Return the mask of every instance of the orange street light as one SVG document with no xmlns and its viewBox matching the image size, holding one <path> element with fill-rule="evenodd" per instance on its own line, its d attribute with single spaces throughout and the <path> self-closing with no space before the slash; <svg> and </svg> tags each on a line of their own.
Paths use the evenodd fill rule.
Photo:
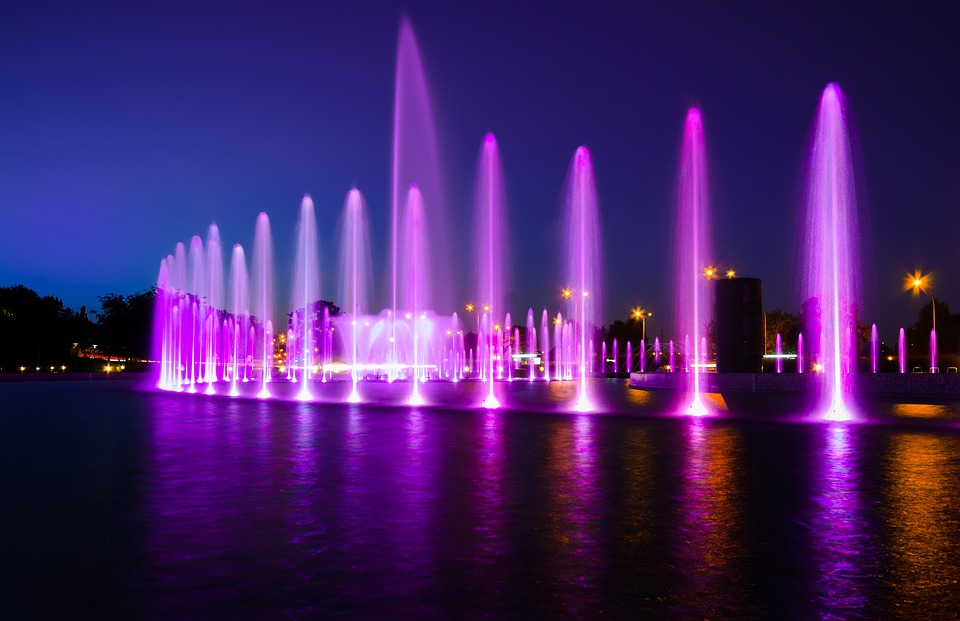
<svg viewBox="0 0 960 621">
<path fill-rule="evenodd" d="M 934 332 L 936 328 L 935 300 L 932 293 L 933 277 L 932 273 L 922 274 L 920 270 L 915 270 L 912 274 L 908 273 L 904 278 L 903 291 L 912 291 L 914 297 L 918 297 L 922 293 L 926 293 L 931 297 L 932 320 L 932 325 Z"/>
</svg>

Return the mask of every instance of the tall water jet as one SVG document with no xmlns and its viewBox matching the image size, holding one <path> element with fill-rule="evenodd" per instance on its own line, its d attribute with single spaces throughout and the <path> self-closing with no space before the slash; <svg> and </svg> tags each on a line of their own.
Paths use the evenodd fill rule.
<svg viewBox="0 0 960 621">
<path fill-rule="evenodd" d="M 205 250 L 207 265 L 208 289 L 208 311 L 209 315 L 206 319 L 208 336 L 205 371 L 204 378 L 207 383 L 207 394 L 215 394 L 213 385 L 222 375 L 223 369 L 218 369 L 218 362 L 223 356 L 223 344 L 217 336 L 219 332 L 219 314 L 226 306 L 224 296 L 223 281 L 223 253 L 221 240 L 218 227 L 212 223 L 208 230 Z"/>
<path fill-rule="evenodd" d="M 801 332 L 798 336 L 797 349 L 797 372 L 802 374 L 804 371 L 804 342 L 803 335 Z"/>
<path fill-rule="evenodd" d="M 506 309 L 505 290 L 506 266 L 509 262 L 507 238 L 505 227 L 505 203 L 502 171 L 497 143 L 493 135 L 488 133 L 484 136 L 479 156 L 475 196 L 475 216 L 476 280 L 478 296 L 485 308 L 489 307 L 491 316 L 502 316 Z M 487 362 L 488 390 L 482 406 L 489 409 L 500 407 L 494 391 L 494 363 L 497 356 L 493 355 L 495 330 L 487 330 L 489 356 Z"/>
<path fill-rule="evenodd" d="M 408 403 L 415 406 L 424 404 L 419 385 L 422 379 L 423 353 L 421 339 L 422 327 L 421 316 L 429 306 L 430 294 L 430 283 L 428 270 L 430 263 L 427 247 L 428 233 L 423 201 L 419 188 L 413 184 L 408 191 L 404 209 L 404 228 L 405 236 L 402 241 L 402 274 L 403 278 L 400 303 L 406 314 L 411 320 L 412 381 L 413 387 Z"/>
<path fill-rule="evenodd" d="M 878 332 L 876 324 L 874 323 L 871 328 L 870 345 L 871 367 L 871 372 L 875 375 L 878 371 L 879 349 L 879 343 Z"/>
<path fill-rule="evenodd" d="M 203 318 L 206 313 L 207 298 L 206 294 L 205 259 L 203 243 L 199 236 L 192 236 L 189 253 L 190 261 L 191 282 L 188 292 L 194 297 L 189 307 L 189 332 L 188 336 L 189 350 L 189 364 L 187 380 L 190 392 L 195 391 L 195 384 L 200 382 L 203 369 L 203 349 L 204 323 Z"/>
<path fill-rule="evenodd" d="M 412 26 L 406 17 L 402 17 L 399 29 L 395 78 L 391 204 L 391 329 L 393 341 L 390 378 L 395 380 L 397 365 L 397 324 L 403 312 L 398 305 L 403 282 L 402 272 L 398 272 L 402 262 L 401 255 L 403 217 L 402 209 L 408 188 L 415 183 L 426 199 L 432 231 L 431 254 L 435 260 L 432 271 L 425 279 L 435 283 L 437 291 L 449 298 L 440 300 L 442 308 L 454 308 L 453 300 L 459 299 L 453 290 L 448 261 L 449 256 L 439 155 L 432 107 L 421 55 Z"/>
<path fill-rule="evenodd" d="M 273 252 L 269 218 L 266 213 L 260 212 L 256 222 L 253 258 L 253 287 L 254 307 L 259 316 L 261 331 L 259 348 L 262 367 L 260 398 L 268 398 L 270 394 L 267 385 L 271 380 L 273 364 L 272 338 L 273 328 Z"/>
<path fill-rule="evenodd" d="M 692 337 L 693 350 L 684 349 L 685 361 L 692 360 L 694 364 L 688 387 L 691 394 L 685 408 L 686 414 L 703 415 L 708 412 L 701 397 L 701 335 L 705 334 L 710 317 L 713 270 L 707 267 L 711 260 L 711 249 L 708 204 L 708 179 L 704 131 L 701 111 L 694 107 L 686 112 L 678 176 L 678 198 L 674 263 L 677 334 Z"/>
<path fill-rule="evenodd" d="M 782 345 L 782 338 L 780 333 L 777 333 L 775 339 L 775 370 L 777 374 L 781 374 L 783 370 L 783 360 L 782 355 L 783 350 Z"/>
<path fill-rule="evenodd" d="M 574 339 L 578 346 L 579 388 L 577 402 L 573 405 L 576 411 L 585 412 L 593 409 L 590 397 L 589 371 L 592 367 L 592 360 L 588 361 L 589 345 L 594 327 L 601 318 L 602 288 L 602 261 L 599 216 L 592 160 L 586 147 L 581 146 L 576 151 L 571 163 L 567 184 L 565 230 L 567 235 L 562 262 L 566 272 L 566 281 L 573 290 L 570 303 L 575 334 Z"/>
<path fill-rule="evenodd" d="M 905 330 L 901 327 L 898 338 L 898 359 L 899 371 L 902 375 L 906 373 L 906 345 Z"/>
<path fill-rule="evenodd" d="M 937 338 L 935 329 L 931 329 L 930 334 L 930 373 L 938 373 L 939 371 L 937 363 Z"/>
<path fill-rule="evenodd" d="M 803 259 L 804 271 L 802 285 L 804 307 L 807 311 L 808 333 L 815 335 L 811 342 L 815 348 L 819 342 L 818 360 L 823 376 L 819 407 L 826 420 L 849 420 L 852 416 L 849 402 L 853 388 L 854 373 L 848 371 L 856 357 L 855 324 L 860 302 L 859 260 L 859 229 L 852 152 L 847 126 L 844 98 L 838 84 L 829 84 L 822 93 L 811 143 L 806 182 L 805 213 L 803 236 Z"/>
<path fill-rule="evenodd" d="M 244 381 L 246 381 L 246 340 L 249 302 L 248 295 L 248 277 L 244 250 L 240 244 L 236 244 L 233 248 L 230 277 L 231 283 L 231 304 L 230 311 L 232 315 L 230 327 L 232 362 L 230 397 L 239 395 L 237 383 L 241 373 L 241 364 L 244 370 Z"/>
<path fill-rule="evenodd" d="M 646 344 L 644 339 L 641 339 L 639 348 L 638 361 L 638 367 L 640 373 L 645 373 L 646 369 L 645 367 L 646 363 Z"/>
<path fill-rule="evenodd" d="M 318 250 L 318 235 L 313 202 L 309 195 L 305 195 L 302 201 L 297 232 L 297 248 L 294 272 L 292 301 L 296 326 L 295 332 L 302 368 L 300 389 L 297 398 L 301 400 L 309 400 L 313 397 L 309 385 L 314 360 L 315 342 L 315 327 L 314 306 L 320 299 L 320 280 Z"/>
<path fill-rule="evenodd" d="M 546 309 L 543 309 L 541 319 L 541 329 L 542 349 L 544 357 L 544 372 L 543 379 L 549 382 L 551 378 L 550 365 L 551 358 L 550 353 L 549 317 Z M 554 371 L 554 378 L 557 374 L 557 371 Z"/>
<path fill-rule="evenodd" d="M 340 245 L 339 250 L 340 276 L 338 289 L 339 298 L 347 310 L 349 324 L 342 332 L 349 340 L 347 347 L 351 362 L 351 391 L 347 401 L 353 403 L 358 403 L 360 399 L 358 383 L 361 378 L 359 352 L 360 333 L 362 316 L 367 311 L 367 292 L 372 283 L 372 267 L 368 219 L 364 198 L 360 191 L 354 188 L 347 193 L 339 226 Z"/>
</svg>

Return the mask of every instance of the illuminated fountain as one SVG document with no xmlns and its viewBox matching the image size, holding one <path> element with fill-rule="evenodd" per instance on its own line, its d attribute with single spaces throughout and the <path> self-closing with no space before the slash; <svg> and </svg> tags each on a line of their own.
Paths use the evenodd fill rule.
<svg viewBox="0 0 960 621">
<path fill-rule="evenodd" d="M 573 330 L 569 360 L 576 360 L 576 368 L 579 380 L 578 398 L 574 407 L 576 411 L 589 411 L 593 409 L 590 399 L 589 378 L 593 363 L 591 352 L 591 333 L 601 316 L 602 288 L 602 263 L 599 218 L 592 161 L 589 151 L 584 147 L 579 147 L 575 152 L 570 168 L 567 185 L 565 231 L 567 236 L 561 260 L 567 275 L 566 281 L 573 287 L 572 297 L 569 301 L 572 314 Z"/>
<path fill-rule="evenodd" d="M 492 134 L 487 134 L 483 140 L 480 153 L 475 194 L 475 225 L 476 281 L 478 288 L 478 297 L 482 302 L 484 309 L 489 308 L 488 327 L 486 334 L 486 342 L 480 345 L 485 351 L 487 384 L 488 390 L 482 406 L 489 409 L 500 407 L 494 390 L 495 360 L 503 360 L 501 339 L 500 355 L 496 354 L 496 337 L 492 317 L 503 316 L 506 306 L 504 287 L 506 268 L 508 264 L 507 241 L 504 219 L 505 200 L 499 152 L 496 140 Z M 509 328 L 510 320 L 505 318 L 505 324 Z M 532 309 L 529 315 L 532 324 Z"/>
<path fill-rule="evenodd" d="M 690 108 L 685 120 L 678 178 L 678 201 L 674 267 L 676 288 L 675 318 L 678 334 L 686 345 L 683 354 L 686 368 L 692 367 L 688 382 L 689 400 L 682 408 L 688 414 L 699 416 L 707 413 L 701 394 L 701 382 L 702 360 L 705 356 L 701 339 L 711 315 L 712 273 L 704 274 L 710 261 L 711 245 L 709 235 L 706 152 L 702 117 L 699 108 Z M 671 342 L 671 372 L 675 369 Z"/>
<path fill-rule="evenodd" d="M 401 248 L 404 233 L 403 208 L 411 186 L 416 185 L 429 212 L 423 215 L 430 224 L 431 233 L 426 242 L 433 260 L 432 265 L 424 265 L 423 281 L 433 283 L 439 305 L 443 308 L 455 308 L 448 256 L 445 215 L 435 123 L 426 77 L 420 52 L 412 26 L 406 18 L 402 18 L 399 30 L 395 76 L 391 201 L 391 301 L 392 363 L 389 368 L 390 380 L 397 379 L 401 368 L 398 363 L 397 330 L 406 313 L 401 302 L 403 283 Z"/>
<path fill-rule="evenodd" d="M 850 405 L 854 376 L 853 369 L 857 354 L 855 338 L 860 296 L 859 267 L 859 230 L 852 153 L 845 115 L 844 98 L 838 85 L 830 84 L 823 90 L 811 144 L 806 182 L 805 215 L 802 252 L 805 269 L 802 281 L 802 291 L 807 317 L 811 356 L 816 352 L 816 361 L 822 370 L 822 390 L 819 396 L 818 409 L 826 420 L 848 420 L 852 418 Z"/>
<path fill-rule="evenodd" d="M 345 200 L 339 228 L 340 236 L 339 260 L 340 266 L 339 298 L 345 305 L 349 325 L 341 325 L 341 335 L 348 340 L 347 347 L 351 364 L 351 391 L 347 401 L 353 403 L 360 402 L 358 386 L 362 373 L 362 362 L 366 362 L 366 357 L 361 358 L 360 339 L 369 322 L 364 316 L 367 309 L 367 291 L 372 283 L 372 265 L 370 249 L 369 230 L 365 201 L 362 194 L 355 188 L 350 190 Z"/>
<path fill-rule="evenodd" d="M 296 346 L 293 350 L 299 355 L 300 379 L 301 384 L 298 399 L 307 400 L 312 398 L 309 382 L 312 376 L 316 349 L 314 305 L 315 301 L 320 300 L 320 274 L 318 248 L 317 227 L 312 199 L 305 195 L 301 204 L 300 216 L 297 233 L 297 247 L 294 271 L 292 303 L 295 315 L 294 332 L 296 339 Z"/>
<path fill-rule="evenodd" d="M 273 366 L 273 253 L 269 219 L 266 213 L 261 212 L 257 218 L 254 242 L 253 265 L 253 289 L 254 307 L 262 324 L 257 341 L 261 372 L 261 389 L 257 396 L 267 399 L 270 395 L 267 385 L 271 380 L 271 370 Z"/>
<path fill-rule="evenodd" d="M 409 309 L 405 314 L 408 330 L 407 336 L 410 340 L 403 350 L 409 353 L 410 378 L 413 387 L 408 403 L 415 406 L 425 404 L 420 389 L 420 383 L 427 379 L 427 361 L 428 325 L 425 321 L 430 298 L 429 257 L 427 250 L 427 223 L 425 217 L 423 200 L 417 185 L 412 185 L 408 191 L 404 209 L 404 235 L 402 242 L 400 259 L 402 271 L 398 277 L 402 279 L 401 295 L 399 299 L 402 308 Z M 396 351 L 401 334 L 393 344 Z"/>
</svg>

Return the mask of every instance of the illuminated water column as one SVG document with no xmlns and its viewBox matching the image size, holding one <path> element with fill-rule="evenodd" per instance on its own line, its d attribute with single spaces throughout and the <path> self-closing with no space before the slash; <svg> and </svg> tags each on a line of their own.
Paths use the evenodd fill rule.
<svg viewBox="0 0 960 621">
<path fill-rule="evenodd" d="M 372 267 L 369 234 L 369 226 L 364 197 L 355 187 L 349 191 L 345 200 L 340 225 L 340 243 L 339 254 L 340 270 L 339 295 L 349 313 L 349 324 L 341 329 L 343 338 L 349 339 L 348 349 L 350 353 L 351 365 L 351 391 L 347 401 L 355 404 L 360 401 L 358 383 L 361 378 L 359 346 L 362 316 L 367 310 L 367 292 L 372 282 Z"/>
<path fill-rule="evenodd" d="M 487 393 L 482 406 L 489 409 L 499 407 L 500 403 L 495 394 L 495 360 L 503 357 L 496 355 L 496 335 L 498 331 L 494 326 L 493 317 L 502 317 L 505 310 L 504 282 L 505 276 L 505 267 L 508 263 L 508 242 L 505 227 L 505 200 L 499 152 L 496 140 L 491 133 L 484 137 L 480 152 L 475 193 L 475 224 L 476 280 L 483 309 L 489 309 L 486 350 L 487 356 L 485 372 L 487 377 Z"/>
<path fill-rule="evenodd" d="M 302 199 L 297 235 L 297 249 L 293 283 L 293 306 L 295 315 L 300 315 L 296 339 L 301 353 L 299 361 L 302 365 L 301 382 L 297 398 L 301 400 L 312 400 L 310 386 L 315 346 L 315 325 L 313 313 L 315 303 L 320 300 L 320 283 L 317 228 L 312 199 L 307 195 Z"/>
<path fill-rule="evenodd" d="M 562 260 L 566 276 L 565 280 L 573 289 L 570 305 L 573 315 L 571 346 L 577 343 L 572 352 L 576 359 L 579 381 L 578 397 L 573 407 L 577 411 L 583 412 L 593 410 L 589 378 L 593 360 L 588 360 L 592 330 L 601 317 L 602 290 L 602 264 L 599 214 L 591 155 L 587 148 L 581 146 L 576 150 L 570 166 L 566 195 L 566 215 L 564 226 L 566 241 Z"/>
<path fill-rule="evenodd" d="M 856 361 L 855 324 L 860 301 L 859 249 L 859 229 L 852 153 L 844 105 L 844 97 L 838 85 L 830 84 L 823 90 L 811 144 L 806 183 L 806 204 L 803 237 L 804 266 L 803 289 L 804 304 L 816 311 L 809 314 L 812 324 L 807 332 L 820 337 L 811 339 L 812 350 L 819 342 L 819 360 L 824 378 L 819 407 L 823 418 L 830 420 L 848 420 L 853 417 L 849 402 L 853 387 L 852 361 Z"/>
<path fill-rule="evenodd" d="M 701 339 L 711 315 L 712 278 L 715 273 L 707 268 L 711 261 L 711 249 L 708 204 L 708 180 L 704 131 L 701 111 L 692 107 L 686 114 L 678 175 L 678 195 L 676 237 L 674 242 L 675 254 L 675 319 L 680 337 L 692 339 L 692 350 L 685 346 L 684 353 L 685 365 L 694 362 L 688 388 L 690 392 L 689 400 L 683 408 L 688 415 L 703 415 L 708 413 L 701 396 Z M 675 366 L 671 360 L 671 372 Z"/>
</svg>

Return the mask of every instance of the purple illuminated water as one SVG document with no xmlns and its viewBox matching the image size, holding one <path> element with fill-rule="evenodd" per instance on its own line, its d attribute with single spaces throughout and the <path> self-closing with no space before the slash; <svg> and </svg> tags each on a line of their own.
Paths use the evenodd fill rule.
<svg viewBox="0 0 960 621">
<path fill-rule="evenodd" d="M 502 171 L 497 143 L 492 133 L 484 137 L 480 152 L 475 193 L 475 241 L 477 297 L 483 308 L 489 308 L 490 317 L 503 317 L 506 312 L 505 284 L 506 280 L 506 267 L 509 263 L 508 238 L 505 226 L 505 203 Z M 495 376 L 494 368 L 495 360 L 502 360 L 502 356 L 495 354 L 495 332 L 492 328 L 487 335 L 487 365 L 488 391 L 482 406 L 489 408 L 500 407 L 494 390 Z M 505 324 L 509 326 L 510 320 L 505 318 Z"/>
<path fill-rule="evenodd" d="M 453 291 L 448 248 L 446 215 L 437 137 L 429 89 L 421 55 L 412 26 L 406 18 L 402 18 L 399 30 L 395 76 L 391 211 L 391 307 L 393 320 L 400 321 L 403 315 L 403 306 L 400 302 L 403 286 L 401 247 L 404 233 L 403 210 L 409 187 L 416 184 L 423 197 L 425 208 L 429 210 L 424 216 L 430 223 L 431 236 L 427 240 L 428 254 L 434 258 L 423 278 L 433 284 L 441 308 L 457 308 Z M 390 378 L 396 378 L 396 368 L 392 367 Z"/>
<path fill-rule="evenodd" d="M 404 209 L 404 232 L 400 260 L 402 269 L 399 278 L 402 283 L 399 301 L 401 308 L 405 309 L 406 333 L 396 332 L 395 346 L 410 357 L 399 360 L 410 367 L 410 378 L 413 385 L 409 405 L 422 405 L 424 401 L 420 393 L 420 383 L 427 379 L 430 370 L 426 357 L 428 340 L 424 332 L 428 327 L 425 314 L 430 306 L 431 283 L 429 279 L 430 258 L 428 252 L 427 224 L 422 197 L 416 185 L 409 188 Z"/>
<path fill-rule="evenodd" d="M 702 400 L 700 375 L 702 370 L 701 339 L 710 320 L 712 305 L 712 281 L 705 277 L 705 270 L 712 261 L 708 204 L 708 177 L 704 131 L 701 111 L 692 107 L 688 112 L 685 120 L 678 174 L 678 193 L 674 266 L 676 335 L 684 340 L 683 360 L 689 375 L 689 399 L 681 408 L 690 415 L 703 415 L 708 412 Z M 671 371 L 675 367 L 671 359 Z"/>
<path fill-rule="evenodd" d="M 315 335 L 315 311 L 313 304 L 321 298 L 317 226 L 312 199 L 305 195 L 302 201 L 297 232 L 296 260 L 294 268 L 292 303 L 294 311 L 293 330 L 296 339 L 295 358 L 286 362 L 292 367 L 295 379 L 299 368 L 300 391 L 297 397 L 302 400 L 312 399 L 309 380 L 313 377 L 317 346 Z"/>
<path fill-rule="evenodd" d="M 898 338 L 898 357 L 899 371 L 902 375 L 906 373 L 906 347 L 905 330 L 901 327 Z"/>
<path fill-rule="evenodd" d="M 361 337 L 367 333 L 370 322 L 365 315 L 367 311 L 367 293 L 372 287 L 372 265 L 366 204 L 360 191 L 355 188 L 349 191 L 345 200 L 339 228 L 340 238 L 339 260 L 340 268 L 340 277 L 338 290 L 346 315 L 346 321 L 341 323 L 341 337 L 345 339 L 351 365 L 350 374 L 352 388 L 348 400 L 355 403 L 360 401 L 358 387 L 369 352 L 362 350 Z"/>
<path fill-rule="evenodd" d="M 797 351 L 797 369 L 798 373 L 804 373 L 804 364 L 805 360 L 804 355 L 804 342 L 803 335 L 801 332 L 798 336 Z"/>
<path fill-rule="evenodd" d="M 273 251 L 269 219 L 266 213 L 261 212 L 258 216 L 255 231 L 253 261 L 253 306 L 261 323 L 257 345 L 259 352 L 257 357 L 260 367 L 261 389 L 258 396 L 267 399 L 270 395 L 267 385 L 271 380 L 273 365 L 273 334 L 274 328 L 273 307 L 274 303 L 273 294 Z"/>
<path fill-rule="evenodd" d="M 775 339 L 775 353 L 776 357 L 775 362 L 775 369 L 777 374 L 782 373 L 783 369 L 783 361 L 782 354 L 783 356 L 782 338 L 780 333 L 777 333 Z"/>
<path fill-rule="evenodd" d="M 871 367 L 871 371 L 874 375 L 878 372 L 879 350 L 879 340 L 877 327 L 875 323 L 871 327 L 870 345 Z"/>
<path fill-rule="evenodd" d="M 935 329 L 931 329 L 929 340 L 930 344 L 930 373 L 936 373 L 939 371 L 937 361 L 937 338 Z"/>
<path fill-rule="evenodd" d="M 824 419 L 831 420 L 850 420 L 853 415 L 850 403 L 854 377 L 851 361 L 856 361 L 855 322 L 860 307 L 859 230 L 852 154 L 843 94 L 838 85 L 830 83 L 823 92 L 811 143 L 806 182 L 806 204 L 802 243 L 804 273 L 802 279 L 802 297 L 807 316 L 807 331 L 811 336 L 813 361 L 820 364 L 824 376 L 818 407 Z"/>
<path fill-rule="evenodd" d="M 569 360 L 576 358 L 577 376 L 579 380 L 579 395 L 574 409 L 584 412 L 593 409 L 590 399 L 589 374 L 593 366 L 593 358 L 589 355 L 592 330 L 601 324 L 602 282 L 602 262 L 599 214 L 591 155 L 587 148 L 581 146 L 576 151 L 571 162 L 567 183 L 565 221 L 566 241 L 562 248 L 561 261 L 565 271 L 567 286 L 573 291 L 568 305 L 573 324 L 573 343 L 577 348 Z"/>
</svg>

